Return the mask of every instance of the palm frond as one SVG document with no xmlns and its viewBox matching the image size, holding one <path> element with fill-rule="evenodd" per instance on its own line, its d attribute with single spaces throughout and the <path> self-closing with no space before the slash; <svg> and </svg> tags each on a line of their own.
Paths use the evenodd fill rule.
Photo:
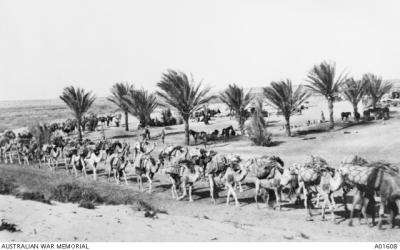
<svg viewBox="0 0 400 250">
<path fill-rule="evenodd" d="M 305 86 L 313 92 L 324 96 L 328 99 L 333 100 L 336 98 L 339 93 L 341 87 L 344 83 L 346 79 L 346 74 L 342 73 L 336 76 L 336 65 L 333 63 L 329 63 L 325 61 L 314 66 L 308 74 L 306 80 L 309 84 Z"/>
<path fill-rule="evenodd" d="M 111 96 L 107 97 L 107 100 L 115 104 L 121 110 L 125 112 L 127 112 L 128 108 L 125 104 L 123 100 L 123 97 L 127 95 L 130 91 L 134 89 L 133 85 L 128 83 L 117 83 L 113 85 L 111 89 Z"/>
<path fill-rule="evenodd" d="M 379 102 L 385 94 L 389 93 L 392 88 L 393 88 L 393 84 L 392 82 L 383 80 L 382 77 L 369 73 L 363 75 L 362 80 L 366 86 L 366 93 L 373 101 L 375 103 Z"/>
<path fill-rule="evenodd" d="M 154 94 L 150 93 L 146 90 L 142 89 L 137 90 L 132 88 L 126 95 L 122 96 L 122 100 L 123 105 L 127 108 L 127 112 L 131 114 L 139 119 L 144 126 L 150 121 L 150 116 L 158 106 L 159 104 Z"/>
<path fill-rule="evenodd" d="M 65 87 L 60 98 L 73 112 L 75 116 L 77 119 L 81 119 L 84 114 L 88 111 L 94 102 L 96 98 L 92 93 L 93 92 L 86 92 L 84 89 L 80 88 L 76 88 L 72 86 Z"/>
<path fill-rule="evenodd" d="M 344 98 L 350 102 L 354 105 L 357 106 L 358 104 L 366 94 L 366 86 L 365 81 L 359 80 L 355 80 L 352 78 L 348 78 L 345 82 L 342 87 L 342 91 Z"/>
<path fill-rule="evenodd" d="M 285 118 L 289 118 L 297 108 L 301 106 L 304 101 L 309 98 L 310 94 L 300 85 L 294 92 L 291 80 L 287 79 L 286 80 L 275 82 L 271 82 L 271 86 L 263 88 L 264 97 L 265 96 L 269 103 L 277 109 L 281 111 Z"/>
<path fill-rule="evenodd" d="M 160 90 L 156 92 L 159 97 L 164 101 L 164 103 L 177 109 L 178 111 L 184 119 L 188 119 L 193 112 L 199 109 L 203 105 L 209 102 L 209 101 L 215 97 L 210 95 L 209 96 L 210 88 L 202 88 L 201 82 L 195 85 L 193 77 L 189 78 L 186 74 L 172 70 L 168 70 L 167 72 L 162 75 L 162 79 L 157 85 Z"/>
</svg>

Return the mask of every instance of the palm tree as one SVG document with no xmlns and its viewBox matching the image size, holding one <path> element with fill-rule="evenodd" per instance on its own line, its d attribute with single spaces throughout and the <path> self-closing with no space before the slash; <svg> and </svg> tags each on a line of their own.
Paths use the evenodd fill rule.
<svg viewBox="0 0 400 250">
<path fill-rule="evenodd" d="M 307 87 L 313 92 L 323 96 L 327 99 L 328 103 L 329 112 L 330 120 L 330 128 L 334 128 L 333 107 L 333 103 L 337 98 L 341 87 L 345 81 L 345 76 L 342 74 L 336 77 L 336 65 L 333 63 L 329 64 L 329 63 L 325 61 L 317 65 L 314 66 L 307 76 L 307 80 L 309 84 Z"/>
<path fill-rule="evenodd" d="M 343 85 L 342 92 L 345 99 L 351 103 L 353 107 L 354 117 L 358 123 L 359 119 L 358 106 L 359 103 L 365 95 L 366 93 L 366 85 L 364 81 L 360 80 L 354 80 L 354 78 L 349 78 L 351 79 L 347 79 Z"/>
<path fill-rule="evenodd" d="M 77 121 L 78 133 L 78 139 L 80 143 L 82 140 L 82 119 L 84 115 L 90 108 L 96 98 L 91 92 L 87 92 L 81 88 L 76 88 L 72 86 L 67 86 L 69 87 L 65 87 L 60 98 L 72 111 Z"/>
<path fill-rule="evenodd" d="M 252 101 L 253 97 L 250 93 L 250 91 L 246 92 L 245 94 L 243 88 L 240 87 L 235 84 L 231 85 L 228 86 L 228 87 L 225 91 L 221 93 L 219 97 L 221 101 L 227 105 L 234 113 L 239 125 L 239 127 L 243 135 L 244 128 L 244 124 L 249 115 L 246 109 L 250 102 Z"/>
<path fill-rule="evenodd" d="M 123 96 L 122 100 L 128 111 L 131 114 L 139 119 L 141 126 L 145 127 L 149 124 L 151 120 L 150 116 L 153 111 L 157 108 L 158 104 L 155 94 L 150 93 L 146 90 L 142 89 L 138 90 L 132 88 L 127 95 Z"/>
<path fill-rule="evenodd" d="M 363 75 L 362 79 L 365 83 L 366 85 L 366 94 L 371 98 L 372 106 L 375 110 L 377 104 L 382 98 L 385 94 L 389 93 L 393 86 L 393 84 L 389 81 L 385 81 L 379 76 L 369 73 Z"/>
<path fill-rule="evenodd" d="M 125 118 L 125 130 L 129 132 L 128 117 L 128 108 L 123 101 L 123 97 L 128 94 L 130 90 L 133 90 L 133 85 L 128 83 L 117 83 L 112 86 L 111 91 L 111 96 L 107 98 L 108 100 L 118 106 L 120 110 L 124 112 Z"/>
<path fill-rule="evenodd" d="M 196 84 L 193 79 L 194 78 L 189 79 L 185 73 L 172 70 L 168 70 L 167 72 L 162 75 L 162 80 L 156 85 L 161 89 L 157 93 L 164 101 L 168 105 L 177 109 L 181 116 L 184 122 L 185 126 L 185 136 L 186 144 L 189 145 L 189 119 L 192 114 L 196 111 L 201 108 L 201 106 L 209 102 L 209 101 L 215 97 L 210 95 L 209 96 L 210 88 L 201 88 L 201 83 Z"/>
<path fill-rule="evenodd" d="M 301 85 L 297 87 L 295 91 L 293 91 L 292 83 L 290 79 L 285 80 L 276 82 L 271 82 L 271 86 L 264 88 L 264 95 L 271 104 L 276 108 L 281 111 L 284 117 L 286 122 L 285 127 L 287 136 L 291 136 L 290 123 L 290 118 L 293 113 L 310 95 L 310 93 L 304 90 L 304 89 Z"/>
</svg>

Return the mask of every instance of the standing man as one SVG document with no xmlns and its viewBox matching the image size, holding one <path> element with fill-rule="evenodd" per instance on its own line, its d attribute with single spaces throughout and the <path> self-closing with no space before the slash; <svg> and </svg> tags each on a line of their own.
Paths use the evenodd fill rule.
<svg viewBox="0 0 400 250">
<path fill-rule="evenodd" d="M 325 123 L 325 117 L 323 111 L 321 111 L 321 123 Z"/>
</svg>

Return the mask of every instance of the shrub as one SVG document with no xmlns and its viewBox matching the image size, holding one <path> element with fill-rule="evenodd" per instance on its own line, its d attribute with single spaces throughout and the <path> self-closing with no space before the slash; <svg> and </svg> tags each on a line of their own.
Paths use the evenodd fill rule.
<svg viewBox="0 0 400 250">
<path fill-rule="evenodd" d="M 99 120 L 95 114 L 91 114 L 88 116 L 84 117 L 82 124 L 82 126 L 86 128 L 89 131 L 95 131 L 95 130 L 97 127 Z"/>
<path fill-rule="evenodd" d="M 80 202 L 84 201 L 97 202 L 102 202 L 103 200 L 101 196 L 91 187 L 86 187 L 82 184 L 75 183 L 71 182 L 67 182 L 56 185 L 51 191 L 51 199 L 53 199 L 62 202 Z"/>
<path fill-rule="evenodd" d="M 95 209 L 95 206 L 93 202 L 89 201 L 81 201 L 79 205 L 79 207 L 82 207 L 88 209 Z"/>
<path fill-rule="evenodd" d="M 262 103 L 263 102 L 259 101 L 258 102 L 253 113 L 250 121 L 247 127 L 247 132 L 251 141 L 253 141 L 256 145 L 263 146 L 270 146 L 272 141 L 271 136 L 271 134 L 267 132 L 267 128 L 262 112 Z"/>
<path fill-rule="evenodd" d="M 33 135 L 40 147 L 45 144 L 49 144 L 50 142 L 51 136 L 51 132 L 48 126 L 37 123 L 37 124 L 30 126 L 28 130 L 29 130 L 29 133 Z"/>
<path fill-rule="evenodd" d="M 8 179 L 1 177 L 0 178 L 0 194 L 7 195 L 12 193 L 17 187 L 14 183 L 16 181 L 12 179 Z"/>
<path fill-rule="evenodd" d="M 51 204 L 49 199 L 46 199 L 44 195 L 45 194 L 43 194 L 39 192 L 21 192 L 16 195 L 16 197 L 21 198 L 23 200 L 31 200 L 41 202 L 47 204 Z"/>
</svg>

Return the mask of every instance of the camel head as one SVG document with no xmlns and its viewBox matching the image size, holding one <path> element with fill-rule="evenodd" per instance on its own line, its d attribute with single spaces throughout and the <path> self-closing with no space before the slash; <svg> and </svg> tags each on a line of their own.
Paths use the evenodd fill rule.
<svg viewBox="0 0 400 250">
<path fill-rule="evenodd" d="M 253 157 L 251 158 L 250 158 L 245 161 L 243 161 L 240 163 L 240 167 L 241 169 L 245 169 L 246 171 L 250 171 L 256 167 L 255 165 L 256 163 L 256 159 L 257 158 Z"/>
<path fill-rule="evenodd" d="M 344 182 L 344 180 L 342 172 L 340 169 L 335 169 L 335 170 L 332 181 L 331 180 L 331 185 L 335 186 L 334 187 L 333 189 L 338 189 Z"/>
<path fill-rule="evenodd" d="M 298 164 L 293 164 L 293 166 L 285 167 L 282 174 L 281 178 L 281 182 L 280 180 L 282 186 L 286 186 L 292 182 L 293 181 L 297 180 L 298 170 L 300 167 L 300 165 Z"/>
</svg>

